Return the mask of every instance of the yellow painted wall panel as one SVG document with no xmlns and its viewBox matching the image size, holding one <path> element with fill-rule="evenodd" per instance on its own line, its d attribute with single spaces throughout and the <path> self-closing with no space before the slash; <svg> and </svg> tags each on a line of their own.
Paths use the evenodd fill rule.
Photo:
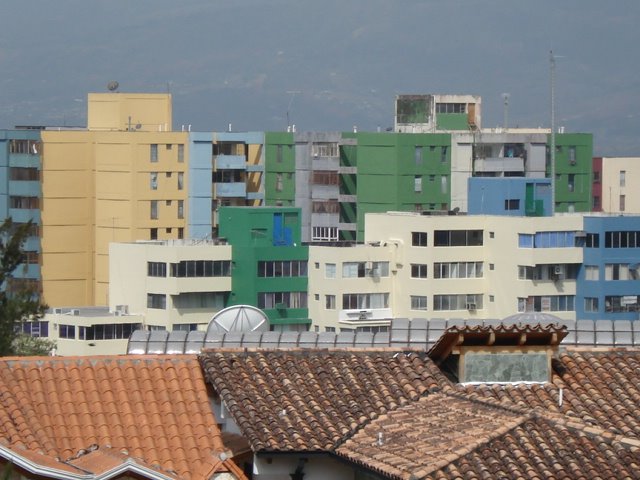
<svg viewBox="0 0 640 480">
<path fill-rule="evenodd" d="M 42 220 L 43 228 L 50 226 L 75 225 L 87 226 L 93 223 L 91 203 L 90 200 L 74 198 L 47 198 L 42 211 Z"/>
<path fill-rule="evenodd" d="M 89 265 L 90 255 L 85 252 L 76 252 L 74 253 L 53 253 L 49 254 L 43 263 L 43 274 L 46 270 L 48 280 L 70 280 L 85 279 L 90 270 Z"/>
<path fill-rule="evenodd" d="M 88 280 L 77 279 L 73 280 L 47 280 L 43 281 L 43 295 L 45 303 L 51 307 L 68 307 L 93 306 L 93 302 L 87 299 L 86 293 Z"/>
<path fill-rule="evenodd" d="M 101 171 L 96 176 L 96 182 L 95 186 L 96 198 L 107 198 L 111 199 L 118 198 L 130 199 L 132 195 L 132 187 L 131 174 L 127 172 Z"/>
<path fill-rule="evenodd" d="M 84 225 L 68 225 L 66 226 L 44 226 L 42 234 L 42 247 L 43 255 L 58 252 L 83 252 L 92 250 L 93 240 L 90 226 Z"/>
<path fill-rule="evenodd" d="M 88 171 L 47 171 L 43 172 L 42 192 L 45 200 L 53 197 L 66 198 L 81 198 L 91 196 L 93 191 L 93 184 L 92 177 Z"/>
</svg>

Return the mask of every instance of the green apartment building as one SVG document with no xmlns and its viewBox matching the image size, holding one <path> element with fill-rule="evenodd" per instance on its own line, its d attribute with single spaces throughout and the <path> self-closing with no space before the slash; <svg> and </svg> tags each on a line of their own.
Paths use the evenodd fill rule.
<svg viewBox="0 0 640 480">
<path fill-rule="evenodd" d="M 301 244 L 300 210 L 296 208 L 268 207 L 255 208 L 251 207 L 221 207 L 219 211 L 219 234 L 232 246 L 231 291 L 227 306 L 247 304 L 256 306 L 264 311 L 269 319 L 272 329 L 306 330 L 310 322 L 307 303 L 308 269 L 308 247 Z"/>
</svg>

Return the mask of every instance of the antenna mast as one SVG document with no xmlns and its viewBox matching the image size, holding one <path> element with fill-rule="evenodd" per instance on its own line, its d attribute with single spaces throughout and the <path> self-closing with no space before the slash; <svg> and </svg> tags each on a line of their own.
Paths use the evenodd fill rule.
<svg viewBox="0 0 640 480">
<path fill-rule="evenodd" d="M 550 107 L 551 111 L 550 114 L 551 118 L 550 159 L 551 191 L 551 211 L 552 217 L 555 213 L 555 158 L 556 154 L 555 137 L 555 58 L 551 49 L 549 58 L 550 64 Z"/>
</svg>

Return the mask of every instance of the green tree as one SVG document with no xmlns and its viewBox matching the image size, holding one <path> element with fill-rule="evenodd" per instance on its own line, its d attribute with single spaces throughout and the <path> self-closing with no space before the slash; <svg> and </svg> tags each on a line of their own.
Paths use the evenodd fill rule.
<svg viewBox="0 0 640 480">
<path fill-rule="evenodd" d="M 11 218 L 7 218 L 0 226 L 0 356 L 13 355 L 35 355 L 50 352 L 51 345 L 49 341 L 41 339 L 27 339 L 20 333 L 20 326 L 23 322 L 36 320 L 42 317 L 46 308 L 40 301 L 38 294 L 34 289 L 24 282 L 17 281 L 13 276 L 17 267 L 25 261 L 24 243 L 31 233 L 33 226 L 31 221 L 25 224 L 14 223 Z"/>
</svg>

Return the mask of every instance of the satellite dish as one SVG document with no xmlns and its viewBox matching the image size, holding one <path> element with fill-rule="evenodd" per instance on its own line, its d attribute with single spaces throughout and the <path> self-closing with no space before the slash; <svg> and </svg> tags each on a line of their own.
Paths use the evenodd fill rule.
<svg viewBox="0 0 640 480">
<path fill-rule="evenodd" d="M 119 83 L 116 81 L 110 81 L 107 85 L 108 90 L 113 92 L 117 90 L 119 86 Z"/>
<path fill-rule="evenodd" d="M 214 315 L 207 329 L 207 336 L 211 333 L 243 332 L 264 331 L 269 331 L 269 325 L 268 318 L 263 311 L 255 307 L 247 305 L 239 305 L 225 308 Z"/>
</svg>

